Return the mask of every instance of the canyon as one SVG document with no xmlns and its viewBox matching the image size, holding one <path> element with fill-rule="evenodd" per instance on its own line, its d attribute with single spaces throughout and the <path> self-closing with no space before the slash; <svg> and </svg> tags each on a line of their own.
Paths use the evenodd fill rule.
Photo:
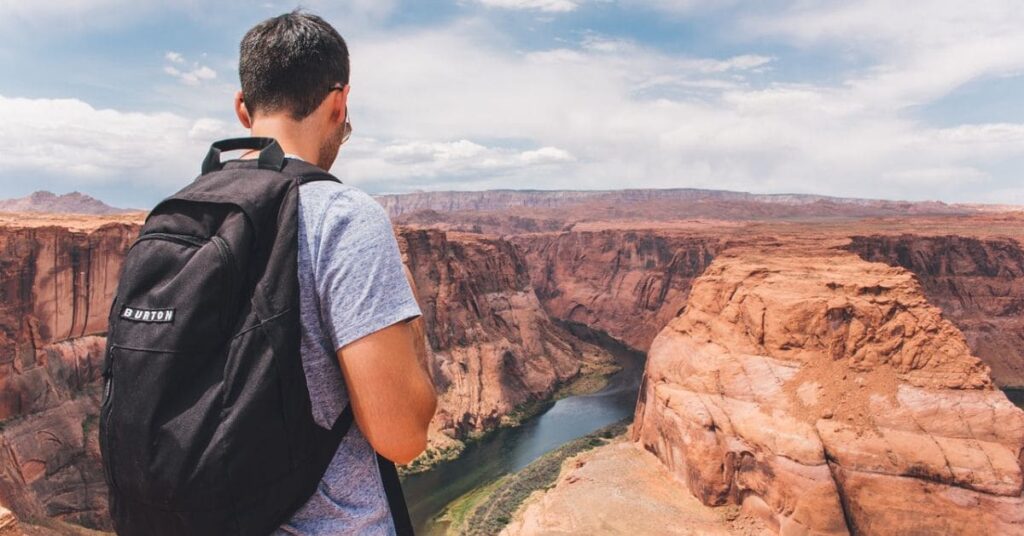
<svg viewBox="0 0 1024 536">
<path fill-rule="evenodd" d="M 524 258 L 510 242 L 499 239 L 434 230 L 400 228 L 398 234 L 400 249 L 413 275 L 424 316 L 432 359 L 431 375 L 439 395 L 438 409 L 431 424 L 428 450 L 412 463 L 413 469 L 427 468 L 432 461 L 454 457 L 463 448 L 465 439 L 476 437 L 503 424 L 524 405 L 550 398 L 555 389 L 581 374 L 611 366 L 611 357 L 598 347 L 577 338 L 552 320 L 543 310 L 531 284 Z"/>
<path fill-rule="evenodd" d="M 105 341 L 103 336 L 124 253 L 138 231 L 138 225 L 97 222 L 98 226 L 88 231 L 74 231 L 64 227 L 5 228 L 0 234 L 0 301 L 0 420 L 0 501 L 21 517 L 50 518 L 86 526 L 108 527 L 106 489 L 100 465 L 96 424 L 100 399 L 100 371 Z"/>
<path fill-rule="evenodd" d="M 903 267 L 915 274 L 930 302 L 940 307 L 945 315 L 964 333 L 974 353 L 983 359 L 992 369 L 992 377 L 1003 387 L 1024 387 L 1024 253 L 1019 242 L 1010 238 L 958 236 L 924 236 L 903 234 L 894 236 L 877 235 L 852 237 L 848 249 L 868 261 Z"/>
<path fill-rule="evenodd" d="M 108 223 L 105 217 L 71 217 L 73 224 L 57 225 L 39 216 L 23 218 L 0 228 L 0 292 L 4 306 L 0 314 L 0 502 L 23 518 L 47 518 L 98 529 L 109 529 L 105 487 L 98 450 L 98 410 L 101 398 L 100 374 L 107 317 L 116 287 L 122 258 L 139 231 L 141 221 Z M 571 380 L 612 367 L 610 357 L 598 347 L 577 338 L 544 313 L 531 286 L 524 259 L 510 242 L 427 229 L 396 229 L 402 253 L 412 270 L 427 323 L 433 379 L 439 392 L 439 409 L 431 424 L 429 448 L 410 468 L 421 471 L 436 461 L 457 455 L 465 441 L 502 425 L 516 425 L 515 415 L 527 406 L 550 398 L 555 390 Z"/>
<path fill-rule="evenodd" d="M 635 349 L 646 351 L 658 331 L 684 309 L 694 279 L 706 269 L 723 245 L 716 236 L 666 229 L 582 229 L 569 232 L 529 234 L 512 237 L 511 241 L 522 249 L 530 267 L 534 287 L 547 312 L 559 319 L 584 324 L 605 332 Z"/>
<path fill-rule="evenodd" d="M 616 487 L 650 486 L 694 523 L 715 524 L 721 509 L 739 509 L 759 532 L 875 534 L 893 530 L 1024 532 L 1021 503 L 1024 414 L 996 388 L 1024 386 L 1024 256 L 1020 244 L 1024 214 L 983 207 L 675 190 L 670 191 L 429 193 L 378 197 L 393 217 L 401 251 L 414 276 L 427 325 L 433 378 L 441 400 L 430 430 L 430 449 L 405 470 L 416 473 L 458 455 L 467 443 L 502 426 L 516 425 L 574 380 L 615 370 L 606 350 L 575 335 L 571 327 L 581 324 L 649 355 L 632 429 L 623 440 L 580 457 L 581 466 L 567 465 L 557 485 L 524 506 L 512 528 L 558 526 L 557 518 L 585 518 L 585 506 Z M 97 365 L 120 258 L 136 235 L 141 216 L 0 215 L 0 424 L 0 502 L 24 520 L 45 517 L 96 528 L 109 528 L 96 439 Z M 630 479 L 613 475 L 616 464 L 630 467 Z M 597 484 L 589 488 L 572 484 L 589 479 Z"/>
<path fill-rule="evenodd" d="M 1024 447 L 1024 413 L 993 386 L 988 367 L 972 353 L 963 334 L 930 303 L 914 275 L 903 268 L 867 262 L 839 248 L 800 243 L 738 246 L 722 254 L 695 283 L 686 311 L 670 323 L 653 342 L 631 437 L 653 453 L 706 505 L 741 504 L 748 510 L 761 512 L 780 534 L 977 533 L 1024 533 L 1024 505 L 1021 457 Z"/>
</svg>

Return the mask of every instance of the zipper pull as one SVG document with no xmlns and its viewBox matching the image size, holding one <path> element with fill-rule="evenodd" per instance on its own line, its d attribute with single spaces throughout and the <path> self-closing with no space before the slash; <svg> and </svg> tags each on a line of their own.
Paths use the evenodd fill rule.
<svg viewBox="0 0 1024 536">
<path fill-rule="evenodd" d="M 107 353 L 102 373 L 102 377 L 109 379 L 112 375 L 113 348 L 112 347 L 107 350 Z"/>
</svg>

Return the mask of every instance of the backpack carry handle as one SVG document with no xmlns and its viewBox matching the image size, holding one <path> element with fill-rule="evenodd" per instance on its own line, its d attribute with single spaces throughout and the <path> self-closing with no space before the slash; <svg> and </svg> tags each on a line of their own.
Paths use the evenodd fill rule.
<svg viewBox="0 0 1024 536">
<path fill-rule="evenodd" d="M 222 152 L 246 149 L 253 150 L 261 150 L 258 165 L 259 169 L 267 169 L 277 171 L 281 171 L 284 165 L 284 152 L 279 143 L 274 138 L 260 137 L 246 137 L 221 140 L 213 143 L 202 165 L 202 175 L 221 169 L 223 165 L 220 158 Z"/>
</svg>

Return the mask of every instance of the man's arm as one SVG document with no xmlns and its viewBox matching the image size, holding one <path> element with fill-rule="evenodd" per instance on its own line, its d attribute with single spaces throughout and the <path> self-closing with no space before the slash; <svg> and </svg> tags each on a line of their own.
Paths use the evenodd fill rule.
<svg viewBox="0 0 1024 536">
<path fill-rule="evenodd" d="M 429 360 L 429 353 L 427 349 L 427 343 L 425 327 L 425 323 L 422 315 L 408 321 L 418 343 L 416 344 L 417 358 L 420 365 L 427 374 L 433 386 L 433 377 Z M 407 265 L 403 264 L 404 274 L 408 282 L 418 306 L 421 311 L 423 310 L 422 304 L 419 299 L 419 292 L 413 276 Z"/>
<path fill-rule="evenodd" d="M 338 350 L 337 354 L 346 383 L 355 419 L 360 429 L 373 448 L 383 456 L 399 464 L 408 463 L 426 448 L 427 428 L 436 408 L 436 395 L 428 371 L 428 355 L 425 344 L 422 316 L 410 320 L 397 323 L 352 342 Z M 405 273 L 411 287 L 416 289 L 407 268 Z"/>
</svg>

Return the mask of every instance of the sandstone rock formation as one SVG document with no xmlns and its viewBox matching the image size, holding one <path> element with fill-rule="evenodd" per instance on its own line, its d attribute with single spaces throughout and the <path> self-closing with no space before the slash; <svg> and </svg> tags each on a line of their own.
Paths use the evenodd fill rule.
<svg viewBox="0 0 1024 536">
<path fill-rule="evenodd" d="M 571 336 L 553 318 L 586 324 L 639 349 L 647 349 L 660 331 L 638 409 L 636 439 L 707 504 L 744 504 L 747 511 L 762 513 L 784 532 L 869 533 L 901 531 L 1021 533 L 1022 416 L 994 387 L 973 353 L 990 364 L 997 383 L 1018 386 L 1024 361 L 1020 278 L 1024 273 L 1018 242 L 1001 236 L 969 238 L 976 227 L 1015 236 L 1024 218 L 1004 215 L 964 216 L 958 229 L 946 230 L 953 219 L 856 222 L 832 219 L 827 225 L 777 222 L 786 216 L 971 212 L 964 207 L 796 197 L 770 199 L 679 191 L 582 194 L 500 193 L 404 198 L 390 209 L 410 221 L 427 216 L 435 226 L 516 234 L 507 238 L 415 228 L 399 229 L 399 241 L 419 285 L 441 404 L 431 428 L 431 449 L 456 451 L 463 440 L 501 424 L 607 355 Z M 46 517 L 103 528 L 108 526 L 96 436 L 100 363 L 106 316 L 123 252 L 137 232 L 140 215 L 96 216 L 0 214 L 0 502 L 25 519 Z M 745 223 L 677 220 L 696 216 L 745 219 Z M 633 457 L 609 457 L 640 476 Z M 610 495 L 617 484 L 596 478 L 594 488 Z M 574 470 L 570 469 L 560 487 L 572 492 Z M 793 241 L 809 235 L 822 238 L 816 245 Z M 891 235 L 910 226 L 920 235 Z"/>
<path fill-rule="evenodd" d="M 525 252 L 536 292 L 548 312 L 556 318 L 584 324 L 603 331 L 636 349 L 646 350 L 660 329 L 680 313 L 685 306 L 693 279 L 702 274 L 722 246 L 719 239 L 706 235 L 653 230 L 617 230 L 579 231 L 550 234 L 525 235 L 511 238 Z"/>
<path fill-rule="evenodd" d="M 540 491 L 525 504 L 512 522 L 501 532 L 501 536 L 536 535 L 644 535 L 715 536 L 735 535 L 751 536 L 774 533 L 755 518 L 740 515 L 732 508 L 715 509 L 702 504 L 649 453 L 635 447 L 629 441 L 617 441 L 566 460 L 558 480 L 552 489 Z"/>
<path fill-rule="evenodd" d="M 0 501 L 23 516 L 55 518 L 91 527 L 109 528 L 106 512 L 106 493 L 99 460 L 97 433 L 101 365 L 106 321 L 124 254 L 138 232 L 139 225 L 118 223 L 77 231 L 59 227 L 0 228 L 0 297 L 5 306 L 0 312 L 0 478 Z M 434 359 L 433 375 L 443 393 L 431 433 L 432 447 L 459 446 L 457 441 L 494 427 L 523 404 L 549 397 L 560 384 L 577 375 L 588 361 L 611 358 L 574 338 L 547 317 L 535 296 L 521 254 L 507 241 L 406 229 L 398 235 L 419 286 Z"/>
<path fill-rule="evenodd" d="M 0 501 L 21 515 L 36 518 L 49 517 L 97 528 L 109 528 L 106 512 L 106 491 L 99 460 L 96 424 L 99 404 L 99 376 L 104 347 L 103 335 L 124 252 L 138 231 L 138 225 L 110 224 L 91 231 L 72 231 L 58 226 L 0 230 L 0 300 L 4 305 L 0 313 Z"/>
<path fill-rule="evenodd" d="M 1023 462 L 1024 414 L 994 388 L 986 366 L 972 354 L 961 332 L 930 304 L 913 275 L 904 269 L 865 261 L 850 253 L 817 245 L 769 244 L 731 249 L 721 254 L 694 285 L 686 311 L 661 332 L 652 344 L 635 420 L 634 439 L 660 459 L 705 505 L 742 504 L 749 510 L 762 512 L 782 534 L 1024 534 Z"/>
<path fill-rule="evenodd" d="M 433 361 L 432 376 L 440 394 L 439 407 L 432 424 L 431 445 L 438 449 L 452 444 L 444 438 L 460 440 L 498 426 L 502 419 L 522 404 L 548 398 L 559 385 L 578 374 L 584 360 L 596 350 L 568 334 L 545 314 L 532 288 L 524 260 L 513 245 L 504 240 L 430 230 L 402 229 L 398 235 L 401 248 L 416 281 L 425 318 Z M 596 359 L 611 359 L 599 355 Z"/>
<path fill-rule="evenodd" d="M 1024 249 L 1018 241 L 1008 238 L 979 238 L 960 236 L 925 236 L 904 234 L 896 236 L 874 235 L 853 237 L 849 249 L 868 261 L 881 262 L 908 269 L 916 275 L 930 301 L 942 309 L 944 315 L 964 333 L 974 353 L 990 366 L 993 379 L 1001 386 L 1024 387 Z"/>
<path fill-rule="evenodd" d="M 17 519 L 10 510 L 9 510 L 0 505 L 0 536 L 21 536 L 22 533 L 19 527 Z"/>
</svg>

